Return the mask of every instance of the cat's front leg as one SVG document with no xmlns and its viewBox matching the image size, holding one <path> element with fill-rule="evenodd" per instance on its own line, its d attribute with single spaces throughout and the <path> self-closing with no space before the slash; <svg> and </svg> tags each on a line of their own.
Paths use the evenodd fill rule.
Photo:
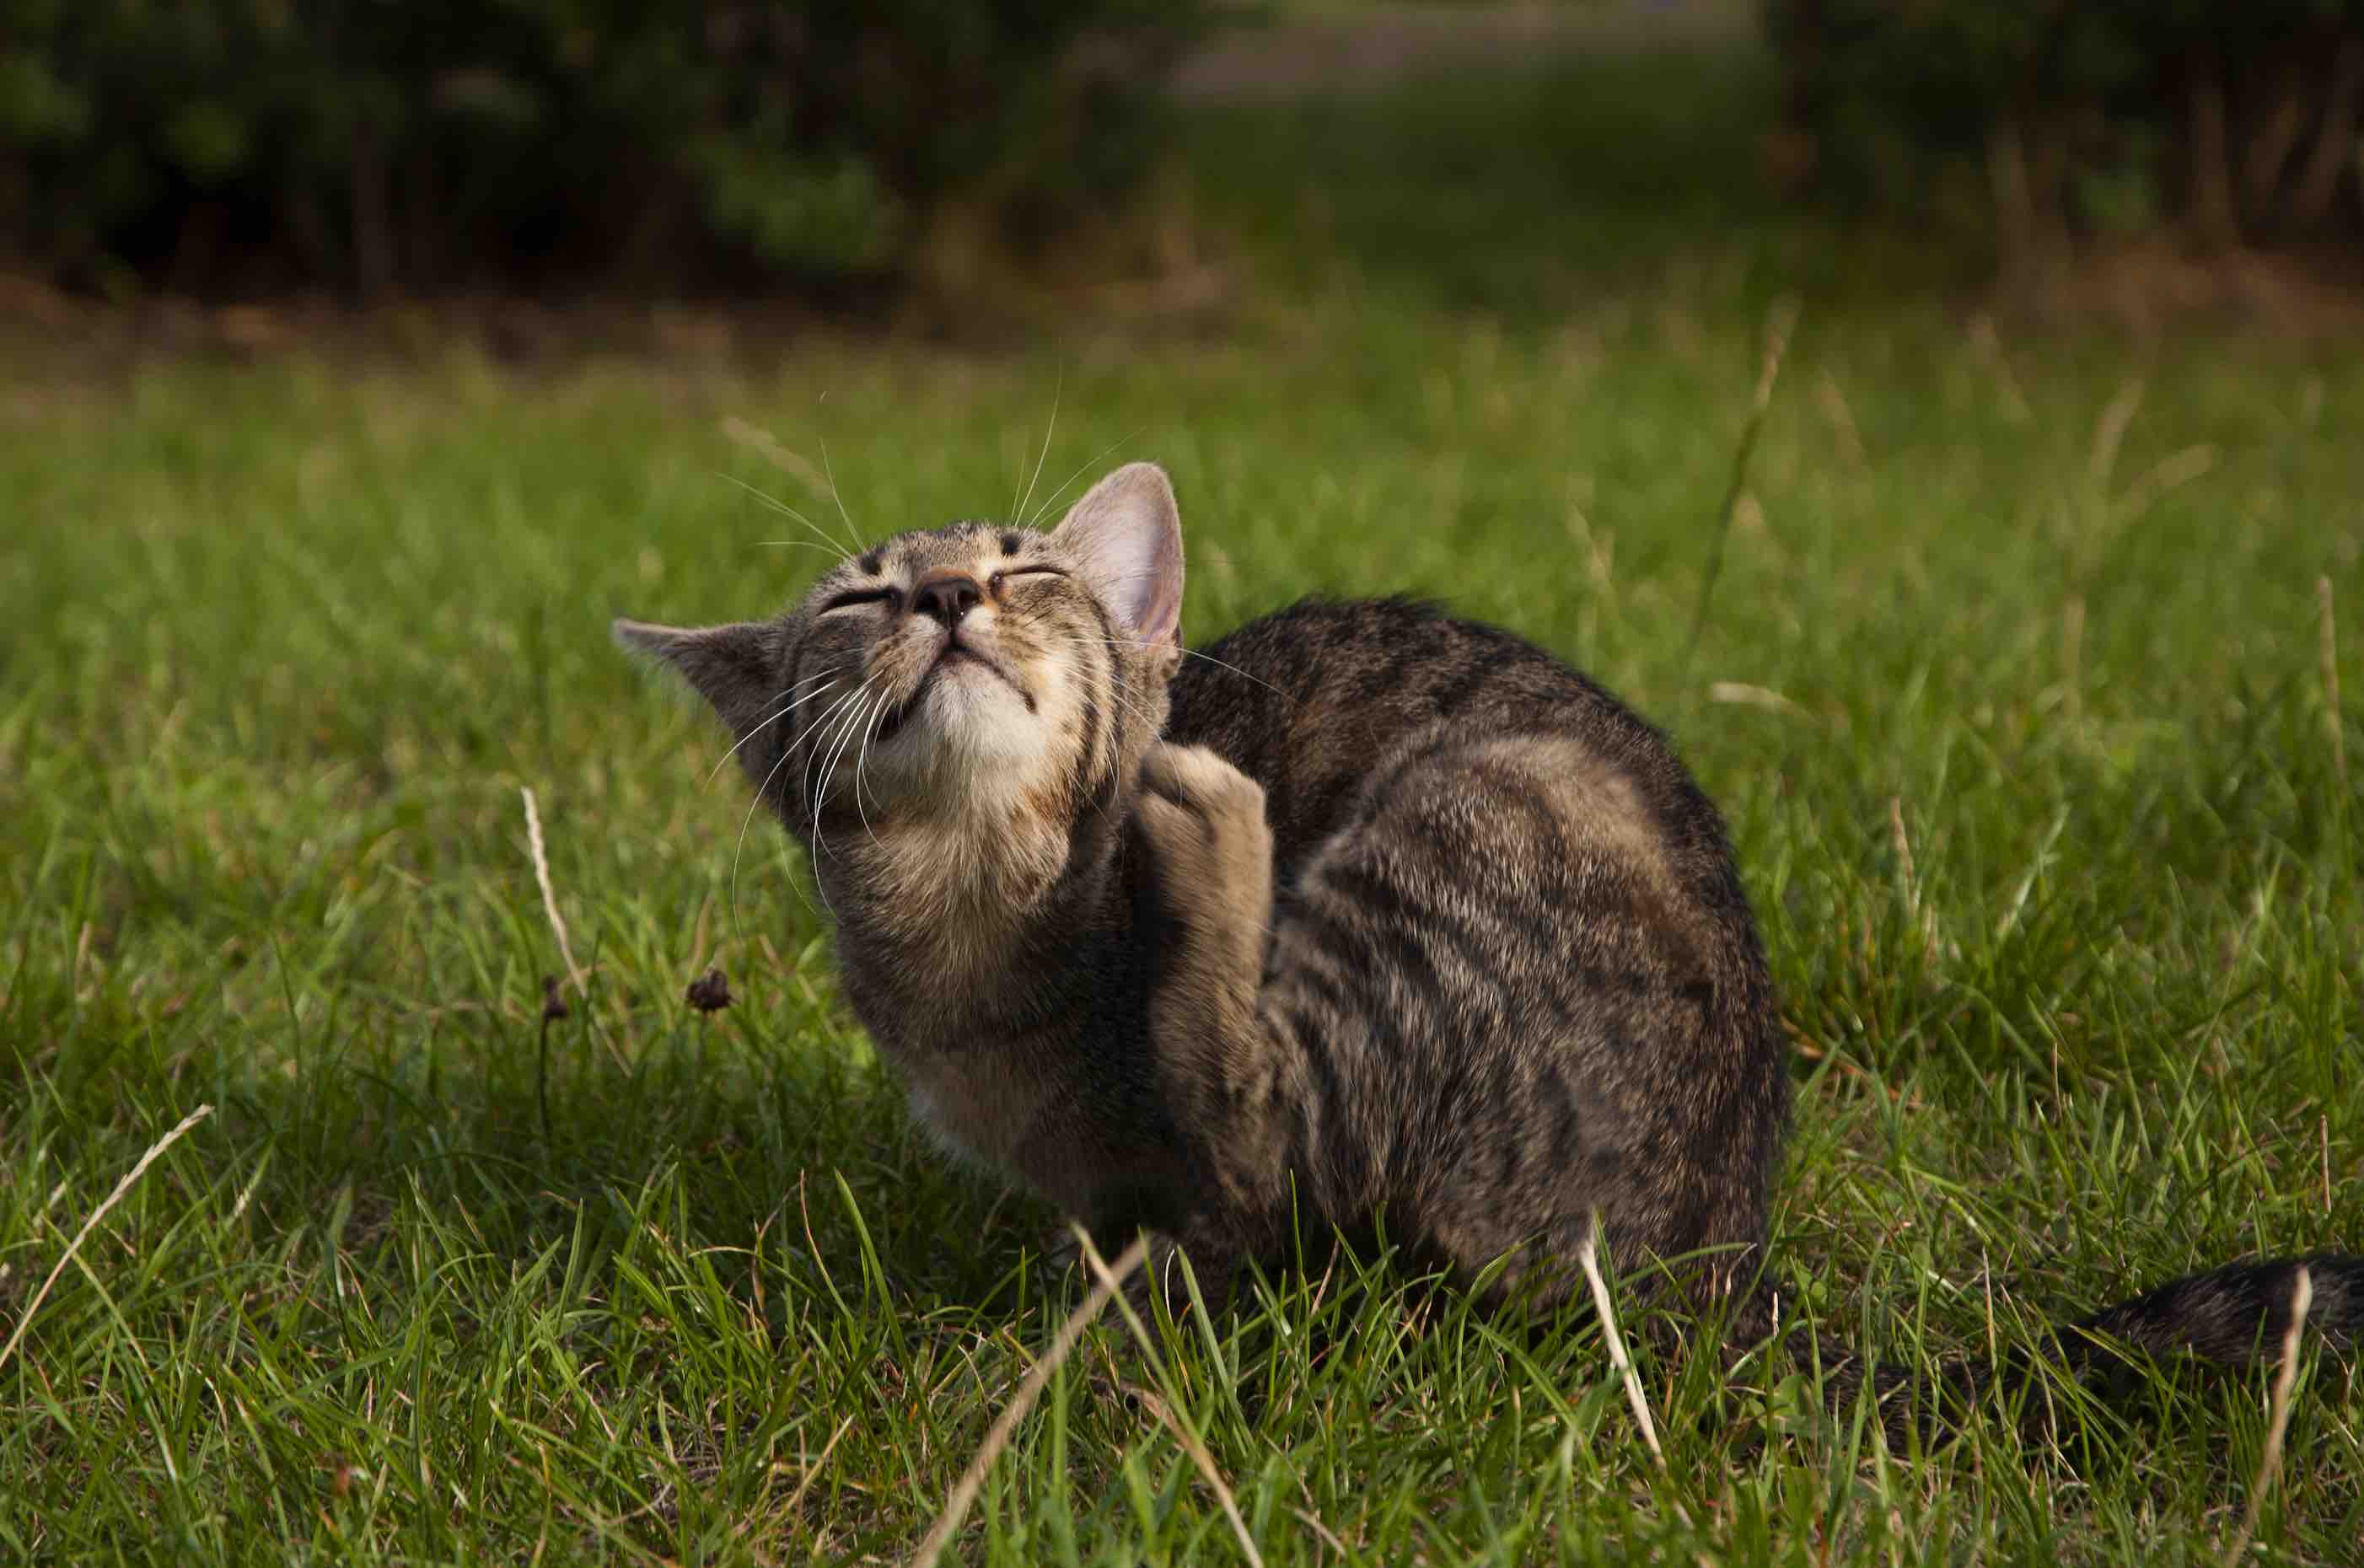
<svg viewBox="0 0 2364 1568">
<path fill-rule="evenodd" d="M 1150 944 L 1149 1046 L 1162 1089 L 1186 1139 L 1214 1180 L 1203 1214 L 1182 1233 L 1194 1256 L 1226 1236 L 1250 1247 L 1263 1219 L 1285 1201 L 1288 1131 L 1293 1113 L 1294 1075 L 1258 1012 L 1273 905 L 1272 840 L 1261 786 L 1205 748 L 1159 744 L 1145 759 L 1134 823 L 1145 856 L 1143 938 Z"/>
<path fill-rule="evenodd" d="M 1143 764 L 1136 822 L 1147 844 L 1150 877 L 1168 950 L 1156 955 L 1164 1000 L 1217 1009 L 1252 1004 L 1262 973 L 1272 904 L 1272 843 L 1262 787 L 1209 748 L 1159 743 L 1152 748 Z"/>
<path fill-rule="evenodd" d="M 1122 1293 L 1134 1310 L 1145 1319 L 1155 1315 L 1155 1302 L 1162 1297 L 1166 1312 L 1177 1319 L 1192 1309 L 1191 1292 L 1182 1273 L 1185 1256 L 1200 1297 L 1219 1316 L 1232 1301 L 1236 1278 L 1245 1259 L 1241 1238 L 1222 1210 L 1210 1208 L 1190 1215 L 1179 1235 L 1152 1229 L 1115 1230 L 1093 1238 L 1091 1244 L 1104 1269 L 1112 1267 L 1136 1238 L 1145 1242 L 1145 1257 L 1122 1283 Z M 1064 1225 L 1045 1236 L 1043 1259 L 1053 1280 L 1076 1272 L 1087 1286 L 1098 1273 L 1088 1268 L 1076 1229 Z"/>
</svg>

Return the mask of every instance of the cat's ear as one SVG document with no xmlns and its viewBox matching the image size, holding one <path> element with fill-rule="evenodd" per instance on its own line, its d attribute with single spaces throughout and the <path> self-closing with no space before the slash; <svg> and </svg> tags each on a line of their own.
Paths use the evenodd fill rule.
<svg viewBox="0 0 2364 1568">
<path fill-rule="evenodd" d="M 776 680 L 772 627 L 761 622 L 734 623 L 702 628 L 679 628 L 619 617 L 613 622 L 612 634 L 619 645 L 630 651 L 652 655 L 672 665 L 711 706 L 734 737 L 743 738 L 761 721 Z"/>
<path fill-rule="evenodd" d="M 1178 509 L 1165 472 L 1153 462 L 1135 462 L 1110 473 L 1076 503 L 1053 535 L 1076 560 L 1087 583 L 1135 639 L 1143 643 L 1178 648 L 1184 567 Z"/>
</svg>

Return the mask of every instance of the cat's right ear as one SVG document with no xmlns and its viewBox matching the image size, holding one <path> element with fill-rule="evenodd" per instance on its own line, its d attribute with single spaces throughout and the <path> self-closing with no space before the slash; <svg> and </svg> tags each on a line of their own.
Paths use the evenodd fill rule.
<svg viewBox="0 0 2364 1568">
<path fill-rule="evenodd" d="M 679 628 L 619 617 L 612 623 L 612 635 L 619 645 L 630 651 L 655 656 L 671 665 L 712 707 L 735 738 L 743 738 L 761 722 L 775 682 L 774 628 L 763 622 L 742 622 L 701 628 Z"/>
<path fill-rule="evenodd" d="M 1180 522 L 1173 491 L 1165 472 L 1153 462 L 1133 462 L 1104 477 L 1076 502 L 1051 537 L 1066 547 L 1081 565 L 1083 577 L 1126 629 L 1143 645 L 1178 650 L 1184 573 Z"/>
</svg>

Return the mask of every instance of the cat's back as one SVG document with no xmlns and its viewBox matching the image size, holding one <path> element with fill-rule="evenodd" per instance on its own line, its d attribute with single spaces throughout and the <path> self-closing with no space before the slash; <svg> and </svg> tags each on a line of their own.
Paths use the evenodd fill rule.
<svg viewBox="0 0 2364 1568">
<path fill-rule="evenodd" d="M 1451 616 L 1434 603 L 1401 597 L 1367 600 L 1308 599 L 1247 623 L 1187 659 L 1172 683 L 1167 740 L 1211 747 L 1264 787 L 1275 840 L 1276 873 L 1284 883 L 1315 848 L 1347 821 L 1376 779 L 1416 751 L 1478 740 L 1537 737 L 1629 784 L 1644 827 L 1694 873 L 1729 868 L 1722 824 L 1657 731 L 1589 678 L 1527 639 L 1502 628 Z"/>
<path fill-rule="evenodd" d="M 1616 1246 L 1673 1257 L 1704 1247 L 1734 1249 L 1717 1267 L 1737 1267 L 1764 1233 L 1763 1190 L 1787 1101 L 1763 956 L 1720 818 L 1658 732 L 1579 672 L 1520 637 L 1413 601 L 1303 602 L 1213 642 L 1174 681 L 1167 739 L 1212 748 L 1263 786 L 1273 842 L 1275 915 L 1260 1004 L 1302 1052 L 1310 1110 L 1303 1174 L 1319 1210 L 1334 1218 L 1382 1212 L 1390 1235 L 1470 1270 L 1535 1236 L 1569 1256 L 1599 1207 Z"/>
</svg>

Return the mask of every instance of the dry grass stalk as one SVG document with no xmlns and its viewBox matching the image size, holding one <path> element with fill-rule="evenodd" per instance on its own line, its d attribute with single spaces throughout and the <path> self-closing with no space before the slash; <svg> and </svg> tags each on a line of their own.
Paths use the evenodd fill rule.
<svg viewBox="0 0 2364 1568">
<path fill-rule="evenodd" d="M 1851 469 L 1861 469 L 1867 462 L 1867 452 L 1860 432 L 1840 384 L 1826 369 L 1818 378 L 1816 385 L 1817 401 L 1834 433 L 1844 463 Z"/>
<path fill-rule="evenodd" d="M 2321 1162 L 2321 1184 L 2322 1205 L 2326 1218 L 2332 1212 L 2332 1186 L 2328 1133 L 2327 1114 L 2319 1114 L 2318 1124 Z"/>
<path fill-rule="evenodd" d="M 1753 412 L 1760 417 L 1767 407 L 1788 344 L 1801 312 L 1801 303 L 1796 295 L 1784 295 L 1775 301 L 1769 309 L 1767 320 L 1765 344 L 1758 380 L 1755 388 Z"/>
<path fill-rule="evenodd" d="M 0 1347 L 0 1368 L 6 1364 L 24 1338 L 31 1321 L 61 1273 L 103 1218 L 117 1205 L 163 1152 L 212 1112 L 210 1104 L 199 1106 L 154 1143 L 151 1145 L 83 1224 L 33 1296 L 5 1345 Z"/>
<path fill-rule="evenodd" d="M 1920 903 L 1920 893 L 1915 863 L 1901 808 L 1901 796 L 1892 795 L 1889 803 L 1889 817 L 1893 842 L 1905 888 L 1909 906 L 1917 912 Z"/>
<path fill-rule="evenodd" d="M 534 793 L 529 785 L 520 788 L 529 836 L 529 848 L 548 918 L 553 929 L 570 982 L 578 995 L 585 994 L 584 975 L 572 952 L 568 930 L 558 906 L 547 860 L 542 828 Z"/>
<path fill-rule="evenodd" d="M 1763 356 L 1748 417 L 1736 448 L 1726 489 L 1711 547 L 1686 647 L 1685 666 L 1689 667 L 1702 632 L 1728 539 L 1745 490 L 1750 458 L 1758 440 L 1787 347 L 1801 314 L 1801 303 L 1795 295 L 1783 295 L 1771 304 L 1766 322 Z"/>
<path fill-rule="evenodd" d="M 1137 1387 L 1128 1390 L 1175 1436 L 1214 1492 L 1252 1568 L 1263 1568 L 1263 1561 L 1232 1491 L 1202 1441 L 1157 1395 Z M 1121 1280 L 1101 1259 L 1091 1239 L 1078 1228 L 1076 1232 L 1085 1262 L 1102 1285 L 1114 1292 Z M 1145 1354 L 1154 1361 L 1155 1348 L 1145 1326 L 1121 1294 L 1117 1295 L 1118 1310 Z"/>
<path fill-rule="evenodd" d="M 1140 1238 L 1110 1266 L 1095 1264 L 1098 1279 L 1083 1301 L 1063 1324 L 995 1422 L 948 1497 L 940 1515 L 909 1560 L 910 1568 L 932 1568 L 973 1504 L 984 1480 L 1019 1424 L 1034 1406 L 1051 1377 L 1072 1353 L 1082 1334 L 1121 1287 L 1122 1281 L 1143 1262 L 1147 1241 Z"/>
<path fill-rule="evenodd" d="M 2142 403 L 2147 385 L 2141 377 L 2132 377 L 2123 384 L 2105 407 L 2098 422 L 2089 460 L 2089 473 L 2096 484 L 2106 484 L 2113 471 L 2122 441 Z"/>
<path fill-rule="evenodd" d="M 826 1466 L 833 1450 L 853 1423 L 855 1417 L 849 1414 L 840 1424 L 814 1461 L 806 1469 L 796 1489 L 789 1498 L 784 1513 L 792 1518 L 811 1485 Z"/>
<path fill-rule="evenodd" d="M 1202 1441 L 1181 1422 L 1163 1398 L 1152 1391 L 1135 1386 L 1127 1390 L 1163 1425 L 1188 1453 L 1211 1488 L 1231 1524 L 1243 1553 L 1254 1568 L 1264 1568 L 1261 1555 L 1246 1526 L 1232 1493 Z"/>
<path fill-rule="evenodd" d="M 2010 366 L 2007 353 L 1990 317 L 1981 315 L 1972 320 L 1966 334 L 1973 354 L 1992 377 L 2002 414 L 2007 423 L 2023 424 L 2032 421 L 2034 414 Z"/>
<path fill-rule="evenodd" d="M 1752 706 L 1774 712 L 1810 718 L 1813 716 L 1790 698 L 1777 691 L 1750 684 L 1726 681 L 1711 684 L 1708 694 L 1710 702 L 1717 704 Z"/>
<path fill-rule="evenodd" d="M 1351 1560 L 1352 1554 L 1344 1541 L 1326 1527 L 1317 1516 L 1305 1508 L 1291 1507 L 1291 1513 L 1310 1529 L 1322 1543 L 1344 1558 Z"/>
<path fill-rule="evenodd" d="M 1638 1374 L 1629 1358 L 1616 1318 L 1613 1306 L 1597 1258 L 1600 1218 L 1596 1210 L 1577 1258 L 1589 1284 L 1614 1369 L 1621 1374 L 1627 1398 L 1635 1415 L 1645 1443 L 1662 1472 L 1666 1467 L 1666 1460 Z"/>
<path fill-rule="evenodd" d="M 2141 517 L 2164 495 L 2207 474 L 2215 465 L 2218 455 L 2215 446 L 2204 442 L 2179 450 L 2158 462 L 2129 486 L 2118 507 L 2122 518 L 2132 520 Z"/>
<path fill-rule="evenodd" d="M 2254 1534 L 2264 1497 L 2277 1475 L 2291 1410 L 2292 1395 L 2296 1374 L 2299 1346 L 2313 1295 L 2310 1271 L 2302 1263 L 2296 1271 L 2290 1321 L 2283 1337 L 2280 1366 L 2271 1398 L 2269 1423 L 2258 1473 L 2239 1528 L 2222 1562 L 2230 1568 L 2246 1553 Z"/>
<path fill-rule="evenodd" d="M 717 428 L 730 442 L 757 455 L 771 465 L 791 475 L 815 493 L 828 488 L 824 474 L 807 459 L 785 447 L 772 433 L 733 416 L 725 416 Z"/>
</svg>

